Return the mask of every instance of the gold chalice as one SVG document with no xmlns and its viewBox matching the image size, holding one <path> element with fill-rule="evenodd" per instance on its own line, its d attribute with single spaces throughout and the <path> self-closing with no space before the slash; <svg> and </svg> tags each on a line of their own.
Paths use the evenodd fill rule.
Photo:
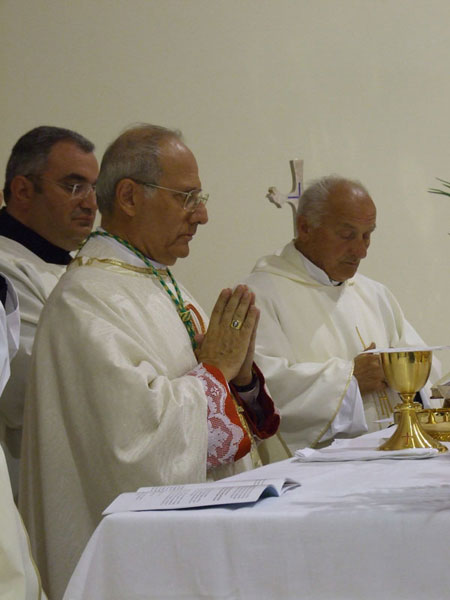
<svg viewBox="0 0 450 600">
<path fill-rule="evenodd" d="M 417 415 L 417 411 L 420 406 L 413 401 L 415 394 L 424 386 L 428 379 L 432 361 L 432 350 L 414 350 L 409 350 L 380 352 L 380 356 L 386 380 L 390 388 L 398 392 L 403 400 L 395 409 L 398 419 L 397 429 L 390 439 L 380 446 L 379 450 L 394 450 L 414 448 L 436 448 L 441 452 L 446 452 L 447 448 L 423 430 Z"/>
</svg>

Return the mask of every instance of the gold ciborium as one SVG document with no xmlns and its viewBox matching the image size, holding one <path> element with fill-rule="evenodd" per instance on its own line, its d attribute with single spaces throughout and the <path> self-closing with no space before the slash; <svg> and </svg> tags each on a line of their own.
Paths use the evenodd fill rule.
<svg viewBox="0 0 450 600">
<path fill-rule="evenodd" d="M 380 356 L 386 380 L 390 388 L 396 391 L 400 394 L 402 401 L 394 410 L 398 417 L 397 429 L 390 439 L 380 446 L 379 450 L 394 450 L 416 448 L 436 448 L 441 452 L 446 452 L 447 448 L 438 441 L 425 432 L 420 423 L 417 414 L 417 410 L 423 407 L 414 402 L 414 396 L 427 382 L 431 368 L 432 350 L 405 350 L 380 352 Z"/>
</svg>

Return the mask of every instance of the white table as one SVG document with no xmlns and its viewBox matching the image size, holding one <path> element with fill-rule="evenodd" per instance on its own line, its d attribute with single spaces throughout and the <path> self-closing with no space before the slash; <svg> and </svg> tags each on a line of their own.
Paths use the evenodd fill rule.
<svg viewBox="0 0 450 600">
<path fill-rule="evenodd" d="M 418 460 L 386 460 L 359 462 L 303 464 L 290 460 L 260 468 L 261 476 L 289 476 L 300 481 L 302 486 L 279 498 L 268 498 L 248 507 L 114 514 L 103 519 L 90 541 L 70 582 L 64 600 L 146 600 L 150 599 L 285 600 L 391 600 L 444 600 L 450 597 L 450 457 L 450 451 L 435 458 Z"/>
</svg>

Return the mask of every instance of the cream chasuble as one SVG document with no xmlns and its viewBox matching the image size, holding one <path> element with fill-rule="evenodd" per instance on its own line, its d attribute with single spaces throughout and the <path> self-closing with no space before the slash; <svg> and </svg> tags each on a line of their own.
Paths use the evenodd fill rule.
<svg viewBox="0 0 450 600">
<path fill-rule="evenodd" d="M 218 403 L 225 385 L 197 363 L 188 333 L 170 298 L 159 282 L 140 261 L 124 260 L 124 249 L 110 239 L 97 237 L 89 240 L 58 284 L 44 308 L 36 337 L 25 414 L 23 456 L 25 460 L 20 497 L 21 511 L 30 534 L 44 584 L 53 600 L 59 599 L 85 545 L 101 518 L 101 512 L 119 493 L 150 485 L 186 483 L 227 476 L 251 466 L 247 458 L 207 470 L 211 443 L 208 392 Z M 233 460 L 232 454 L 225 457 L 214 449 L 224 445 L 225 430 L 213 443 L 212 464 Z M 191 304 L 201 320 L 207 323 L 206 316 L 187 290 L 179 286 L 186 306 Z"/>
<path fill-rule="evenodd" d="M 300 255 L 292 241 L 278 254 L 262 258 L 245 282 L 256 294 L 256 304 L 262 310 L 258 329 L 255 359 L 264 373 L 271 394 L 282 415 L 280 431 L 291 450 L 317 444 L 328 429 L 338 413 L 352 379 L 354 359 L 364 349 L 357 331 L 368 346 L 372 341 L 379 347 L 425 344 L 405 318 L 397 300 L 385 286 L 360 274 L 338 286 L 326 285 L 318 282 L 307 272 Z M 363 397 L 365 415 L 369 431 L 373 431 L 381 427 L 375 421 L 387 416 L 383 410 L 385 402 L 380 400 L 377 394 L 368 394 Z M 398 403 L 398 395 L 388 388 L 387 395 L 392 407 Z M 431 382 L 439 376 L 435 368 L 430 377 Z"/>
</svg>

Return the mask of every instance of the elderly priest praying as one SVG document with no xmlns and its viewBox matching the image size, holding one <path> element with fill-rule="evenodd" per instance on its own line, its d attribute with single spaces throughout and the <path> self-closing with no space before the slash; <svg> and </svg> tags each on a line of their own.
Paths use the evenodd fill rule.
<svg viewBox="0 0 450 600">
<path fill-rule="evenodd" d="M 24 466 L 21 508 L 30 531 L 40 570 L 51 598 L 60 598 L 86 542 L 101 519 L 101 512 L 119 493 L 145 486 L 198 482 L 223 477 L 259 464 L 254 438 L 267 438 L 277 431 L 280 419 L 264 389 L 264 378 L 253 362 L 255 336 L 259 315 L 254 296 L 244 285 L 221 291 L 209 321 L 190 293 L 175 280 L 168 267 L 189 254 L 189 246 L 199 226 L 207 223 L 206 194 L 202 191 L 195 157 L 183 141 L 179 132 L 152 125 L 143 125 L 127 130 L 105 151 L 97 184 L 98 207 L 102 215 L 101 227 L 90 236 L 48 300 L 37 332 L 25 421 Z"/>
</svg>

